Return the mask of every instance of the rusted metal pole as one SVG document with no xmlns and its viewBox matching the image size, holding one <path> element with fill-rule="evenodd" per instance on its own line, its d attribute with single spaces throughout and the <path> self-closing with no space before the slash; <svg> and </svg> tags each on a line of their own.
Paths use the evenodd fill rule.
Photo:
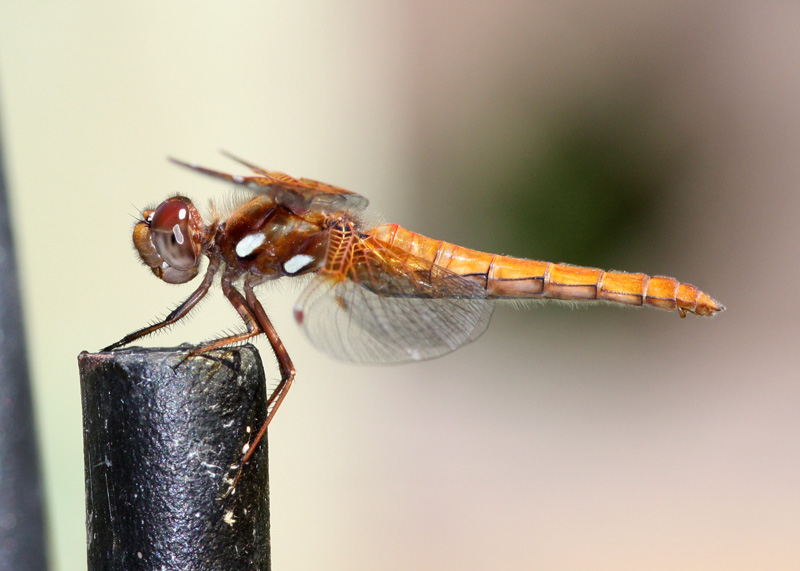
<svg viewBox="0 0 800 571">
<path fill-rule="evenodd" d="M 0 269 L 0 375 L 0 570 L 10 569 L 43 570 L 47 568 L 47 557 L 40 477 L 22 314 L 10 219 L 4 181 L 2 154 L 0 147 Z"/>
<path fill-rule="evenodd" d="M 258 571 L 270 570 L 268 460 L 266 437 L 246 466 L 234 492 L 227 495 L 245 447 L 265 418 L 266 389 L 263 368 L 256 348 L 246 344 L 188 357 L 191 346 L 168 349 L 134 349 L 79 355 L 83 409 L 87 511 L 88 571 L 110 570 L 169 569 Z"/>
</svg>

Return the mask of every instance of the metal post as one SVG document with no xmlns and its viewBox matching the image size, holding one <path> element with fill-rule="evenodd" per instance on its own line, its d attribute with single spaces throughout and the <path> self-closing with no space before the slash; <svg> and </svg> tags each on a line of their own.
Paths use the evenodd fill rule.
<svg viewBox="0 0 800 571">
<path fill-rule="evenodd" d="M 227 495 L 246 446 L 265 418 L 266 389 L 263 369 L 257 350 L 249 344 L 243 347 L 228 347 L 188 357 L 191 346 L 168 349 L 132 349 L 79 356 L 83 410 L 89 571 L 107 570 L 170 569 L 259 571 L 270 570 L 268 462 L 266 437 L 247 465 L 233 493 Z"/>
<path fill-rule="evenodd" d="M 0 570 L 43 570 L 47 568 L 47 560 L 41 488 L 25 342 L 17 273 L 8 206 L 5 189 L 2 156 L 0 148 L 0 269 L 0 372 Z"/>
</svg>

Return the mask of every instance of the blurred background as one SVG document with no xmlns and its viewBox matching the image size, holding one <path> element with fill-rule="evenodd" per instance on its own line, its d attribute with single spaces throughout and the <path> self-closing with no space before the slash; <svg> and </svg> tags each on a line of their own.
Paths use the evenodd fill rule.
<svg viewBox="0 0 800 571">
<path fill-rule="evenodd" d="M 377 221 L 397 222 L 415 231 L 486 251 L 676 277 L 693 283 L 727 305 L 728 311 L 713 320 L 649 310 L 544 306 L 518 311 L 501 306 L 482 339 L 440 360 L 398 367 L 371 368 L 330 361 L 303 339 L 290 316 L 298 285 L 263 286 L 260 294 L 298 367 L 297 381 L 270 430 L 273 568 L 278 569 L 795 569 L 800 567 L 800 360 L 797 349 L 799 305 L 791 289 L 798 280 L 800 145 L 800 4 L 775 2 L 497 2 L 317 0 L 294 2 L 78 2 L 3 2 L 0 23 L 0 117 L 27 322 L 54 570 L 85 569 L 84 494 L 77 354 L 98 349 L 171 309 L 195 287 L 162 284 L 139 264 L 129 239 L 138 210 L 180 192 L 200 203 L 225 197 L 225 186 L 167 164 L 167 155 L 238 173 L 216 150 L 223 148 L 271 169 L 330 182 L 368 196 Z M 189 322 L 149 341 L 152 346 L 204 340 L 237 324 L 237 316 L 217 292 Z M 268 376 L 279 378 L 266 341 L 261 341 Z"/>
</svg>

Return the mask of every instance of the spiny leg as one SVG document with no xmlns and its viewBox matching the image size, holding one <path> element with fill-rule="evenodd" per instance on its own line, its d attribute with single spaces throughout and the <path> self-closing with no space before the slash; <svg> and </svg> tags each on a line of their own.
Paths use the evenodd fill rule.
<svg viewBox="0 0 800 571">
<path fill-rule="evenodd" d="M 249 306 L 248 302 L 245 298 L 232 284 L 236 276 L 225 272 L 222 277 L 221 284 L 223 293 L 245 323 L 247 330 L 246 332 L 230 335 L 204 343 L 198 346 L 190 352 L 189 356 L 194 356 L 221 347 L 238 343 L 244 341 L 264 332 L 263 328 Z"/>
<path fill-rule="evenodd" d="M 109 351 L 123 346 L 163 328 L 173 324 L 189 313 L 196 305 L 208 292 L 212 284 L 214 276 L 218 268 L 219 262 L 210 262 L 203 280 L 198 288 L 183 302 L 161 321 L 143 328 L 125 336 L 120 340 L 101 350 L 101 352 Z"/>
<path fill-rule="evenodd" d="M 262 333 L 261 328 L 248 307 L 245 299 L 239 291 L 234 288 L 232 284 L 237 276 L 225 270 L 221 282 L 221 286 L 223 293 L 236 310 L 246 325 L 247 331 L 242 333 L 227 336 L 199 344 L 192 349 L 175 364 L 172 368 L 176 370 L 188 359 L 196 357 L 213 358 L 208 355 L 211 350 L 238 343 Z"/>
<path fill-rule="evenodd" d="M 253 455 L 259 443 L 266 433 L 268 426 L 286 395 L 295 377 L 295 368 L 291 359 L 275 329 L 262 306 L 254 294 L 252 285 L 246 281 L 243 287 L 248 308 L 255 313 L 255 317 L 262 331 L 268 338 L 278 362 L 281 378 L 280 382 L 268 397 L 267 406 L 267 417 L 242 458 L 240 466 L 236 476 L 226 495 L 231 493 L 241 477 L 243 468 Z"/>
</svg>

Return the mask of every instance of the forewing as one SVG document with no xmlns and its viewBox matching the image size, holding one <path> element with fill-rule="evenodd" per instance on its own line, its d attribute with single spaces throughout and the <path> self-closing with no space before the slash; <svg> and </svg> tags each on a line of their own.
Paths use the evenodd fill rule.
<svg viewBox="0 0 800 571">
<path fill-rule="evenodd" d="M 246 176 L 229 174 L 172 158 L 169 159 L 175 163 L 201 173 L 245 187 L 258 194 L 266 194 L 278 203 L 296 212 L 308 211 L 314 209 L 326 212 L 333 212 L 343 210 L 363 210 L 368 204 L 368 200 L 363 196 L 335 186 L 309 179 L 298 179 L 277 171 L 268 171 L 226 153 L 222 153 L 230 158 L 250 168 L 257 176 Z"/>
<path fill-rule="evenodd" d="M 295 317 L 308 337 L 318 349 L 336 358 L 365 363 L 393 363 L 424 360 L 444 355 L 477 338 L 488 327 L 493 305 L 485 299 L 485 289 L 475 282 L 408 254 L 399 253 L 362 241 L 346 272 L 325 268 L 307 287 L 295 306 Z"/>
</svg>

